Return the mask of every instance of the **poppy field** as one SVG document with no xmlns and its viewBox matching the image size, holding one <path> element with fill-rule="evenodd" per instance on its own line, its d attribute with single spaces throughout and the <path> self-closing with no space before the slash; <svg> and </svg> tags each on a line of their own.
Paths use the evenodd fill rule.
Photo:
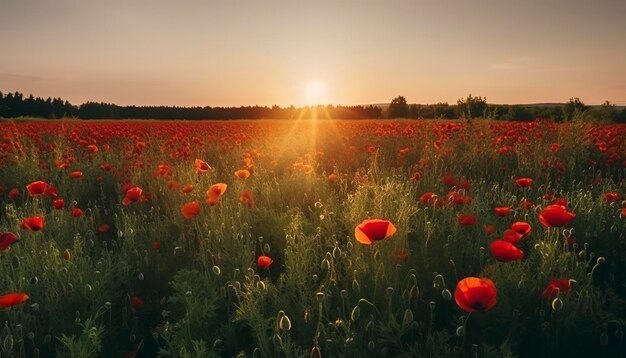
<svg viewBox="0 0 626 358">
<path fill-rule="evenodd" d="M 405 121 L 262 120 L 254 121 L 0 121 L 0 357 L 11 357 L 475 357 L 622 356 L 626 351 L 626 126 L 579 123 L 478 121 Z"/>
</svg>

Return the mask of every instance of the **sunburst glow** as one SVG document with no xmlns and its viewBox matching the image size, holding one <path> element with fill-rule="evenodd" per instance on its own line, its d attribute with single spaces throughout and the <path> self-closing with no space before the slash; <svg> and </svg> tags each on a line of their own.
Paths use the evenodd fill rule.
<svg viewBox="0 0 626 358">
<path fill-rule="evenodd" d="M 327 87 L 325 82 L 321 80 L 317 79 L 311 81 L 307 83 L 305 90 L 305 100 L 307 105 L 311 105 L 324 104 L 327 102 Z"/>
</svg>

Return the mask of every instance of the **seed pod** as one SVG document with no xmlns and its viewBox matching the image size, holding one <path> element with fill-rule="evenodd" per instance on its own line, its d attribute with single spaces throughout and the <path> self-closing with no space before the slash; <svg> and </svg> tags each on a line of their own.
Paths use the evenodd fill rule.
<svg viewBox="0 0 626 358">
<path fill-rule="evenodd" d="M 456 335 L 459 337 L 463 337 L 465 334 L 465 326 L 463 325 L 461 325 L 457 327 L 456 331 Z"/>
<path fill-rule="evenodd" d="M 221 273 L 221 268 L 220 270 L 219 266 L 214 265 L 212 268 L 212 272 L 217 276 L 219 276 Z"/>
</svg>

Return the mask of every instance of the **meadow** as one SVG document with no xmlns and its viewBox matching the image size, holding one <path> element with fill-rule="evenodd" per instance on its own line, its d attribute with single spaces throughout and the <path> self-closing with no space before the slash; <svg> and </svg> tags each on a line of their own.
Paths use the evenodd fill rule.
<svg viewBox="0 0 626 358">
<path fill-rule="evenodd" d="M 626 327 L 626 125 L 551 122 L 338 120 L 178 121 L 1 121 L 0 129 L 0 357 L 402 357 L 474 357 L 623 356 L 626 350 L 623 334 Z"/>
</svg>

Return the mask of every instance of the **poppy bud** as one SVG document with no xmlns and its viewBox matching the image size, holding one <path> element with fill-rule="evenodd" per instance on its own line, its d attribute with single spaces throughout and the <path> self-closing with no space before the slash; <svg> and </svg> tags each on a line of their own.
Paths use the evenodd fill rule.
<svg viewBox="0 0 626 358">
<path fill-rule="evenodd" d="M 552 300 L 551 306 L 554 311 L 558 311 L 562 309 L 563 307 L 563 301 L 558 297 L 556 297 L 556 298 Z"/>
<path fill-rule="evenodd" d="M 351 312 L 351 319 L 352 321 L 356 321 L 360 316 L 360 308 L 358 304 L 353 308 L 353 309 Z"/>
<path fill-rule="evenodd" d="M 407 308 L 404 313 L 403 320 L 403 325 L 406 326 L 410 324 L 413 320 L 414 317 L 413 316 L 412 310 Z"/>
<path fill-rule="evenodd" d="M 461 325 L 457 327 L 456 331 L 456 335 L 459 337 L 463 337 L 465 334 L 465 326 Z"/>
<path fill-rule="evenodd" d="M 283 316 L 280 318 L 279 323 L 279 329 L 282 331 L 289 331 L 291 328 L 291 322 L 289 318 L 283 312 Z"/>
<path fill-rule="evenodd" d="M 63 257 L 65 259 L 63 260 L 70 261 L 72 257 L 71 253 L 69 249 L 65 249 L 63 253 Z"/>
<path fill-rule="evenodd" d="M 444 300 L 446 301 L 450 301 L 452 297 L 452 296 L 451 292 L 447 289 L 443 289 L 441 293 Z"/>
</svg>

